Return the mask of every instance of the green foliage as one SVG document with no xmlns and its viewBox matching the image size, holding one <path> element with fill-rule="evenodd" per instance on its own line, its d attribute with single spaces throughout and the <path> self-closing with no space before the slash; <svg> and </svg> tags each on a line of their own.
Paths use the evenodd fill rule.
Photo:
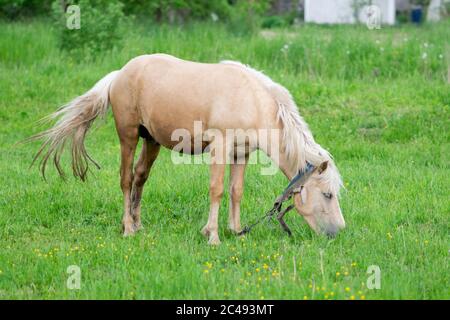
<svg viewBox="0 0 450 320">
<path fill-rule="evenodd" d="M 245 0 L 217 0 L 213 1 L 207 0 L 152 0 L 148 1 L 140 0 L 132 0 L 125 3 L 124 13 L 133 14 L 142 18 L 149 17 L 158 22 L 181 23 L 193 20 L 216 20 L 227 23 L 229 28 L 235 33 L 245 34 L 255 31 L 259 26 L 261 16 L 266 12 L 270 6 L 270 0 L 261 0 L 257 1 Z"/>
<path fill-rule="evenodd" d="M 289 26 L 293 24 L 296 18 L 299 18 L 297 12 L 293 11 L 283 15 L 272 15 L 266 16 L 262 18 L 261 27 L 270 29 L 271 28 L 276 28 L 285 27 Z"/>
<path fill-rule="evenodd" d="M 430 4 L 430 0 L 411 0 L 410 3 L 414 5 L 418 5 L 426 7 L 427 6 Z"/>
<path fill-rule="evenodd" d="M 256 1 L 236 0 L 233 4 L 233 10 L 231 14 L 228 19 L 227 28 L 235 34 L 250 34 L 255 32 L 260 29 L 261 21 L 261 16 L 269 9 L 270 1 L 266 0 Z"/>
<path fill-rule="evenodd" d="M 282 16 L 272 15 L 274 16 L 269 16 L 262 19 L 262 25 L 261 23 L 262 28 L 269 28 L 283 27 L 287 25 L 286 20 L 281 17 Z"/>
<path fill-rule="evenodd" d="M 253 30 L 258 24 L 260 17 L 265 14 L 270 6 L 270 0 L 213 0 L 133 0 L 121 1 L 117 0 L 109 1 L 102 0 L 96 1 L 92 0 L 88 1 L 82 0 L 78 1 L 74 0 L 0 0 L 0 17 L 5 17 L 11 19 L 16 19 L 22 16 L 33 16 L 46 15 L 52 8 L 60 20 L 62 7 L 71 4 L 78 4 L 92 8 L 85 8 L 83 12 L 88 14 L 88 20 L 100 9 L 100 12 L 104 13 L 108 15 L 114 14 L 120 10 L 114 9 L 112 14 L 110 11 L 103 12 L 102 7 L 109 8 L 111 5 L 116 6 L 120 1 L 123 6 L 121 10 L 126 16 L 137 16 L 142 20 L 146 19 L 160 23 L 183 23 L 195 20 L 218 20 L 224 22 L 230 22 L 232 26 L 243 33 Z"/>
<path fill-rule="evenodd" d="M 82 57 L 89 58 L 101 51 L 109 50 L 121 45 L 126 27 L 126 20 L 123 11 L 123 4 L 119 1 L 101 0 L 103 1 L 93 0 L 80 0 L 78 1 L 70 1 L 68 4 L 76 3 L 80 9 L 80 29 L 71 29 L 67 27 L 67 21 L 70 15 L 69 13 L 65 13 L 64 9 L 59 1 L 55 1 L 52 6 L 54 19 L 56 23 L 61 48 L 72 52 Z"/>
<path fill-rule="evenodd" d="M 50 8 L 52 0 L 0 0 L 0 16 L 9 19 L 16 19 L 20 16 L 27 16 L 40 15 L 48 12 Z"/>
<path fill-rule="evenodd" d="M 221 19 L 226 19 L 230 14 L 231 7 L 227 0 L 217 0 L 213 1 L 205 0 L 131 0 L 125 2 L 124 12 L 128 14 L 132 14 L 137 16 L 148 17 L 160 22 L 174 22 L 178 20 L 181 22 L 192 19 L 210 19 L 212 14 L 216 14 Z"/>
</svg>

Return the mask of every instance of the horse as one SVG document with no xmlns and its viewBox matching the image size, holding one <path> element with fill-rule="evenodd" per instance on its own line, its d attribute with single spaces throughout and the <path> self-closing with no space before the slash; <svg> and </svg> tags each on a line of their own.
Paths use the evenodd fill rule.
<svg viewBox="0 0 450 320">
<path fill-rule="evenodd" d="M 216 155 L 210 159 L 210 178 L 209 189 L 210 205 L 208 221 L 201 231 L 212 245 L 219 245 L 218 224 L 219 205 L 224 192 L 224 175 L 226 164 L 230 165 L 230 194 L 229 229 L 236 233 L 241 232 L 240 203 L 244 188 L 244 173 L 251 153 L 259 149 L 269 157 L 289 180 L 310 164 L 315 171 L 293 197 L 296 210 L 316 233 L 333 237 L 346 226 L 339 204 L 339 191 L 342 186 L 340 174 L 330 153 L 316 143 L 308 126 L 299 113 L 297 105 L 288 90 L 261 72 L 239 62 L 231 61 L 222 61 L 218 63 L 203 63 L 184 60 L 165 54 L 151 54 L 135 57 L 119 70 L 110 73 L 96 83 L 90 90 L 63 106 L 48 117 L 57 120 L 53 127 L 34 136 L 33 139 L 44 139 L 32 163 L 40 158 L 40 170 L 45 180 L 45 168 L 51 157 L 60 176 L 66 176 L 59 162 L 65 146 L 70 143 L 73 175 L 85 182 L 90 164 L 98 166 L 85 149 L 84 142 L 89 129 L 96 118 L 105 116 L 111 106 L 121 150 L 120 185 L 123 195 L 123 236 L 131 235 L 141 229 L 141 201 L 143 190 L 153 164 L 158 156 L 161 146 L 184 153 L 198 154 L 209 152 Z M 241 144 L 240 152 L 227 152 L 229 146 L 237 146 L 236 137 L 220 139 L 204 132 L 211 130 L 223 135 L 228 129 L 261 131 L 268 130 L 280 132 L 278 136 L 263 139 L 258 136 L 254 139 L 245 138 Z M 191 136 L 180 149 L 179 142 L 173 140 L 173 132 L 181 128 Z M 133 170 L 135 152 L 140 138 L 143 139 L 142 149 Z M 194 125 L 199 122 L 204 134 L 194 134 Z M 226 161 L 232 159 L 240 161 Z"/>
</svg>

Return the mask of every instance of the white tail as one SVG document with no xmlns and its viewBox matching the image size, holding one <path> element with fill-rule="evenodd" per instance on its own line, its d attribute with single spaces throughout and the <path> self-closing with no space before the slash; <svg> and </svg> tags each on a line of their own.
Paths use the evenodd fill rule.
<svg viewBox="0 0 450 320">
<path fill-rule="evenodd" d="M 44 139 L 43 144 L 33 159 L 33 163 L 41 156 L 40 168 L 44 179 L 46 165 L 50 157 L 53 156 L 53 161 L 60 175 L 64 178 L 64 173 L 60 165 L 60 158 L 67 141 L 71 139 L 72 167 L 74 176 L 78 177 L 84 181 L 89 167 L 89 161 L 99 168 L 98 164 L 90 157 L 85 148 L 84 144 L 85 136 L 93 122 L 98 116 L 102 117 L 106 114 L 109 104 L 109 91 L 111 84 L 116 77 L 119 71 L 115 71 L 110 73 L 96 83 L 92 89 L 63 106 L 57 111 L 45 119 L 53 119 L 58 118 L 56 124 L 51 128 L 30 138 L 30 140 Z"/>
</svg>

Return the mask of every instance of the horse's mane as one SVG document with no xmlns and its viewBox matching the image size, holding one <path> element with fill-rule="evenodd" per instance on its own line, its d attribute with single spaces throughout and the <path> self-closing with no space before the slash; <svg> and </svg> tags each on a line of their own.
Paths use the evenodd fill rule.
<svg viewBox="0 0 450 320">
<path fill-rule="evenodd" d="M 338 195 L 342 182 L 340 175 L 329 152 L 316 143 L 307 124 L 299 113 L 297 106 L 289 91 L 281 85 L 275 82 L 263 73 L 241 63 L 234 61 L 221 61 L 222 64 L 228 64 L 238 66 L 245 69 L 262 83 L 262 84 L 275 100 L 278 105 L 278 111 L 277 115 L 278 119 L 283 125 L 283 133 L 282 146 L 285 152 L 291 168 L 294 172 L 305 168 L 307 162 L 317 166 L 324 161 L 328 161 L 328 169 L 320 175 L 322 180 L 328 187 L 330 192 Z"/>
</svg>

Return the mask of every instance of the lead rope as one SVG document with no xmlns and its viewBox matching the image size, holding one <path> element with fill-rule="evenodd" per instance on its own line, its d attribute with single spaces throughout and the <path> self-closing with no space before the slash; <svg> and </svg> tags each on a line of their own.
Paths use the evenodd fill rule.
<svg viewBox="0 0 450 320">
<path fill-rule="evenodd" d="M 273 208 L 267 212 L 264 216 L 261 217 L 251 224 L 244 227 L 244 229 L 237 234 L 240 236 L 244 235 L 250 232 L 255 226 L 259 224 L 266 219 L 271 220 L 273 216 L 277 215 L 277 219 L 279 222 L 283 230 L 290 236 L 292 236 L 292 233 L 290 229 L 287 225 L 283 218 L 285 214 L 294 208 L 294 205 L 292 204 L 282 210 L 282 206 L 283 202 L 290 200 L 293 194 L 300 193 L 301 189 L 298 191 L 294 191 L 289 194 L 289 196 L 282 201 L 278 200 L 283 196 L 278 197 L 274 204 Z"/>
<path fill-rule="evenodd" d="M 264 216 L 260 218 L 253 223 L 244 227 L 242 231 L 237 234 L 242 235 L 249 233 L 251 229 L 266 219 L 272 219 L 274 215 L 277 215 L 277 219 L 284 231 L 290 236 L 293 234 L 285 222 L 283 218 L 286 213 L 294 208 L 294 205 L 289 205 L 286 209 L 282 210 L 283 203 L 291 199 L 293 195 L 297 193 L 301 193 L 303 186 L 314 171 L 315 167 L 307 161 L 305 168 L 299 171 L 295 177 L 290 181 L 288 185 L 283 192 L 275 201 L 272 209 L 267 212 Z"/>
</svg>

